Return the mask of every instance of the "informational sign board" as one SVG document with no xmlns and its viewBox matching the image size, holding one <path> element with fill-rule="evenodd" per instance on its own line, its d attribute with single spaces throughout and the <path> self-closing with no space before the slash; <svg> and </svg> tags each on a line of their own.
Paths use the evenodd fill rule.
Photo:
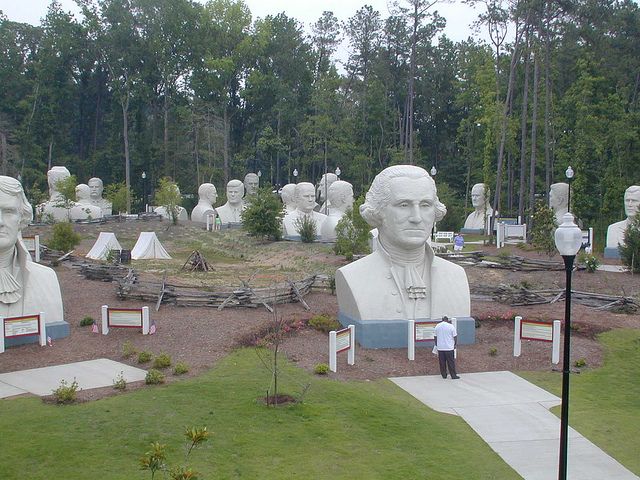
<svg viewBox="0 0 640 480">
<path fill-rule="evenodd" d="M 407 352 L 409 360 L 415 360 L 415 344 L 419 342 L 433 342 L 435 335 L 435 327 L 441 320 L 418 321 L 410 320 L 408 322 L 408 338 L 407 342 L 408 348 Z M 450 321 L 457 330 L 457 319 L 453 316 Z M 457 358 L 457 349 L 455 349 L 454 354 Z"/>
<path fill-rule="evenodd" d="M 554 320 L 553 323 L 527 320 L 523 320 L 521 316 L 516 316 L 514 322 L 514 357 L 520 357 L 522 348 L 522 340 L 552 342 L 552 363 L 558 364 L 560 355 L 560 320 Z"/>
<path fill-rule="evenodd" d="M 534 340 L 552 342 L 553 338 L 553 324 L 539 321 L 529 321 L 521 320 L 521 326 L 520 337 L 524 340 Z"/>
<path fill-rule="evenodd" d="M 337 370 L 337 353 L 344 351 L 348 351 L 348 364 L 352 366 L 355 362 L 355 326 L 350 324 L 347 328 L 337 331 L 333 331 L 329 332 L 329 366 L 331 371 L 336 372 Z"/>
<path fill-rule="evenodd" d="M 418 322 L 415 322 L 414 335 L 414 342 L 420 342 L 433 341 L 435 334 L 435 327 L 438 322 L 434 321 L 422 321 Z"/>
<path fill-rule="evenodd" d="M 39 342 L 41 346 L 46 345 L 46 329 L 44 313 L 40 311 L 40 314 L 29 315 L 13 317 L 0 317 L 0 353 L 4 352 L 5 348 L 5 339 L 12 338 L 35 335 L 39 335 Z"/>
<path fill-rule="evenodd" d="M 133 309 L 129 308 L 110 308 L 105 305 L 102 308 L 102 332 L 104 335 L 108 334 L 110 328 L 141 328 L 144 335 L 149 334 L 149 309 L 147 306 L 140 308 Z"/>
</svg>

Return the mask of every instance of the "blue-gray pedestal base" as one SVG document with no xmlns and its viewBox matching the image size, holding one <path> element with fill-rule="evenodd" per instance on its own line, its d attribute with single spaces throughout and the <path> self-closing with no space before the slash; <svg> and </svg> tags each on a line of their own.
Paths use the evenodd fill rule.
<svg viewBox="0 0 640 480">
<path fill-rule="evenodd" d="M 619 250 L 617 247 L 606 247 L 604 251 L 604 258 L 615 259 L 620 259 L 620 255 Z"/>
<path fill-rule="evenodd" d="M 70 328 L 68 323 L 64 321 L 57 322 L 46 323 L 46 330 L 47 336 L 53 340 L 57 339 L 64 338 L 70 335 Z M 34 343 L 39 343 L 39 335 L 26 335 L 28 336 L 14 337 L 5 339 L 5 347 Z"/>
</svg>

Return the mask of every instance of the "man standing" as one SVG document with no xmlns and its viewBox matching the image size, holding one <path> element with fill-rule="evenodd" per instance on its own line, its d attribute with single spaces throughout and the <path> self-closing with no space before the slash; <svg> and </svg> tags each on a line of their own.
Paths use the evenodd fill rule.
<svg viewBox="0 0 640 480">
<path fill-rule="evenodd" d="M 443 316 L 442 321 L 437 324 L 435 328 L 434 337 L 435 344 L 437 348 L 439 361 L 440 372 L 443 378 L 447 379 L 447 366 L 452 379 L 457 379 L 461 378 L 456 374 L 454 353 L 457 342 L 457 333 L 455 328 L 447 316 Z"/>
</svg>

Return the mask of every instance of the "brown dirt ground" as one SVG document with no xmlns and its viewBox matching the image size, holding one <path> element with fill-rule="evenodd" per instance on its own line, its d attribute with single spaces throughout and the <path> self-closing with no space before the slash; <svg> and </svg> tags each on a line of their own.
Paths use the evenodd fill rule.
<svg viewBox="0 0 640 480">
<path fill-rule="evenodd" d="M 187 363 L 191 367 L 186 377 L 196 376 L 210 368 L 221 358 L 265 329 L 272 320 L 272 315 L 263 308 L 229 308 L 219 311 L 215 308 L 162 306 L 157 313 L 151 305 L 151 315 L 157 325 L 157 334 L 146 336 L 130 329 L 113 330 L 106 336 L 91 333 L 90 327 L 79 327 L 80 320 L 87 315 L 99 318 L 101 305 L 138 307 L 140 302 L 124 301 L 117 299 L 115 284 L 86 280 L 68 262 L 56 268 L 62 289 L 66 319 L 70 323 L 71 333 L 69 337 L 54 341 L 52 348 L 29 345 L 9 348 L 0 357 L 0 373 L 100 358 L 108 358 L 139 367 L 135 358 L 125 359 L 122 354 L 122 344 L 129 340 L 138 351 L 147 350 L 154 354 L 167 353 L 173 360 Z M 541 342 L 525 342 L 519 359 L 512 356 L 513 323 L 502 319 L 517 314 L 529 319 L 563 319 L 565 302 L 525 307 L 513 307 L 495 302 L 472 299 L 472 316 L 478 320 L 475 345 L 459 347 L 457 366 L 462 375 L 466 372 L 506 370 L 546 370 L 560 367 L 551 365 L 549 344 Z M 357 348 L 355 366 L 347 366 L 346 355 L 339 355 L 338 372 L 329 375 L 340 380 L 371 380 L 383 377 L 432 374 L 438 374 L 437 359 L 428 348 L 417 348 L 415 361 L 408 361 L 406 349 L 371 349 Z M 588 369 L 601 365 L 603 357 L 602 349 L 596 339 L 598 333 L 614 328 L 640 328 L 640 314 L 613 314 L 573 303 L 572 315 L 574 327 L 572 338 L 572 360 L 585 358 Z M 281 349 L 291 361 L 310 372 L 317 363 L 328 363 L 328 336 L 305 326 L 290 332 Z M 564 272 L 524 272 L 466 267 L 470 284 L 519 284 L 524 281 L 535 288 L 564 287 Z M 618 273 L 577 271 L 573 278 L 573 290 L 636 296 L 640 294 L 640 276 Z M 337 314 L 337 298 L 327 292 L 313 292 L 305 298 L 312 310 L 307 311 L 298 303 L 278 306 L 278 314 L 289 320 L 307 320 L 319 313 Z M 82 400 L 94 399 L 116 393 L 111 387 L 81 392 Z M 549 257 L 511 247 L 513 254 L 542 258 Z M 338 266 L 344 262 L 335 256 L 326 255 L 325 262 Z M 85 240 L 76 253 L 86 253 L 93 242 Z M 94 230 L 96 238 L 100 226 L 83 226 L 79 229 Z M 149 225 L 145 223 L 134 228 L 149 230 Z M 167 381 L 178 379 L 168 372 Z M 496 349 L 497 355 L 489 355 L 490 349 Z M 489 247 L 481 247 L 489 253 L 493 250 Z M 129 385 L 134 389 L 142 385 Z"/>
</svg>

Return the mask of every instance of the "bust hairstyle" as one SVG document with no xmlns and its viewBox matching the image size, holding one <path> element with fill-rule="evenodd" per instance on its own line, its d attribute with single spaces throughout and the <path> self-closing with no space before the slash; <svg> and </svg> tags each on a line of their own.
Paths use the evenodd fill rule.
<svg viewBox="0 0 640 480">
<path fill-rule="evenodd" d="M 90 196 L 90 187 L 86 184 L 78 184 L 75 190 L 76 194 L 76 198 L 78 201 L 83 200 L 89 200 Z"/>
<path fill-rule="evenodd" d="M 198 190 L 198 194 L 200 198 L 210 199 L 216 196 L 217 196 L 217 192 L 216 188 L 213 184 L 209 183 L 204 183 L 199 186 Z"/>
<path fill-rule="evenodd" d="M 243 182 L 237 179 L 232 179 L 234 180 L 230 180 L 227 184 L 227 188 L 230 187 L 237 187 L 239 186 L 243 188 L 243 194 L 244 192 L 244 186 Z"/>
<path fill-rule="evenodd" d="M 62 166 L 53 166 L 47 173 L 48 183 L 50 190 L 57 191 L 56 186 L 57 182 L 66 178 L 70 177 L 70 172 L 66 167 Z"/>
<path fill-rule="evenodd" d="M 88 185 L 90 185 L 93 183 L 94 183 L 98 184 L 101 189 L 103 188 L 103 180 L 97 177 L 94 177 L 90 179 L 89 178 Z"/>
<path fill-rule="evenodd" d="M 640 186 L 636 185 L 632 185 L 625 190 L 625 196 L 635 194 L 640 195 Z"/>
<path fill-rule="evenodd" d="M 26 228 L 33 219 L 33 214 L 32 207 L 25 195 L 21 183 L 12 177 L 4 176 L 0 176 L 0 189 L 3 193 L 17 197 L 20 202 L 19 208 L 21 220 L 20 221 L 20 225 L 21 229 Z"/>
<path fill-rule="evenodd" d="M 348 197 L 353 195 L 353 190 L 352 186 L 349 182 L 338 180 L 340 181 L 336 181 L 329 186 L 328 193 L 328 197 L 329 201 L 333 207 L 341 207 L 345 202 Z"/>
<path fill-rule="evenodd" d="M 564 203 L 568 200 L 568 196 L 569 186 L 567 183 L 561 183 L 555 183 L 550 186 L 550 191 L 560 200 Z"/>
<path fill-rule="evenodd" d="M 419 179 L 425 177 L 432 188 L 435 195 L 435 201 L 434 205 L 435 213 L 435 222 L 440 221 L 446 213 L 446 206 L 440 202 L 437 196 L 437 191 L 435 183 L 432 177 L 423 168 L 410 165 L 396 165 L 387 168 L 381 172 L 374 178 L 373 182 L 366 195 L 365 201 L 360 207 L 360 213 L 367 223 L 373 227 L 380 227 L 382 223 L 381 212 L 389 203 L 391 195 L 391 191 L 390 184 L 392 179 L 397 178 Z"/>
</svg>

